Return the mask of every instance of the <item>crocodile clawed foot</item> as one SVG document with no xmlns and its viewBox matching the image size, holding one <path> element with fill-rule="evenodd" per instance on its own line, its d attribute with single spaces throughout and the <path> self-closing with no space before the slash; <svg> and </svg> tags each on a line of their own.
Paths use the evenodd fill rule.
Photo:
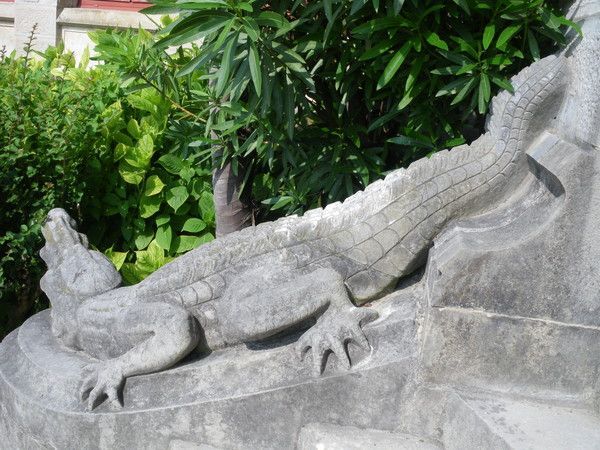
<svg viewBox="0 0 600 450">
<path fill-rule="evenodd" d="M 80 387 L 80 399 L 87 402 L 87 410 L 90 411 L 100 404 L 107 398 L 112 405 L 116 407 L 123 407 L 119 397 L 119 393 L 124 383 L 124 377 L 121 369 L 115 364 L 111 364 L 108 362 L 90 364 L 84 368 L 84 372 L 85 376 Z"/>
<path fill-rule="evenodd" d="M 338 361 L 345 369 L 349 369 L 352 363 L 346 349 L 346 345 L 351 342 L 357 345 L 365 351 L 370 351 L 370 345 L 362 329 L 363 325 L 376 319 L 379 315 L 375 311 L 365 308 L 352 307 L 345 310 L 330 310 L 318 319 L 316 324 L 304 333 L 297 342 L 295 347 L 300 360 L 303 360 L 308 351 L 312 350 L 313 373 L 317 376 L 322 375 L 329 353 L 334 353 Z"/>
</svg>

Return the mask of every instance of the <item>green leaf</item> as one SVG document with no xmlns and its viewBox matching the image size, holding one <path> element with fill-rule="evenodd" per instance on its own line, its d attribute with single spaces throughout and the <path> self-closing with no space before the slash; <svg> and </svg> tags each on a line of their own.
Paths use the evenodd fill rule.
<svg viewBox="0 0 600 450">
<path fill-rule="evenodd" d="M 482 42 L 483 46 L 483 48 L 487 50 L 494 37 L 495 33 L 495 24 L 488 24 L 484 30 Z"/>
<path fill-rule="evenodd" d="M 434 148 L 432 144 L 427 142 L 423 141 L 403 135 L 388 139 L 387 142 L 399 145 L 409 146 L 413 146 L 430 149 Z"/>
<path fill-rule="evenodd" d="M 133 263 L 124 263 L 122 266 L 120 271 L 124 281 L 128 285 L 133 285 L 138 283 L 144 279 L 149 273 L 140 269 Z"/>
<path fill-rule="evenodd" d="M 397 110 L 401 110 L 407 107 L 420 93 L 424 88 L 426 84 L 417 84 L 412 87 L 409 91 L 407 91 L 397 106 Z"/>
<path fill-rule="evenodd" d="M 377 90 L 381 89 L 388 84 L 397 72 L 409 53 L 412 43 L 408 40 L 395 54 L 392 58 L 388 63 L 383 73 L 379 79 L 377 85 Z"/>
<path fill-rule="evenodd" d="M 398 28 L 404 26 L 410 26 L 411 24 L 404 19 L 400 17 L 381 17 L 369 21 L 354 28 L 352 31 L 353 34 L 361 36 L 371 36 L 377 31 L 392 28 Z"/>
<path fill-rule="evenodd" d="M 162 200 L 160 196 L 147 196 L 143 195 L 140 199 L 139 205 L 140 217 L 147 218 L 159 211 Z"/>
<path fill-rule="evenodd" d="M 293 201 L 293 197 L 287 196 L 279 196 L 281 197 L 276 197 L 262 201 L 263 204 L 271 205 L 271 210 L 276 210 L 280 209 L 289 204 Z"/>
<path fill-rule="evenodd" d="M 162 266 L 165 262 L 164 251 L 160 247 L 156 241 L 152 241 L 149 245 L 145 253 L 145 256 L 150 264 L 152 265 L 152 269 L 155 270 Z"/>
<path fill-rule="evenodd" d="M 451 105 L 454 105 L 462 101 L 469 93 L 474 87 L 476 82 L 476 78 L 471 78 L 465 85 L 458 93 L 451 103 Z"/>
<path fill-rule="evenodd" d="M 184 186 L 177 186 L 167 190 L 166 195 L 166 200 L 168 204 L 172 207 L 175 212 L 185 203 L 189 196 L 188 189 Z"/>
<path fill-rule="evenodd" d="M 333 19 L 332 4 L 332 0 L 323 0 L 323 5 L 325 14 L 328 21 L 330 23 Z"/>
<path fill-rule="evenodd" d="M 400 12 L 402 8 L 405 1 L 406 0 L 393 0 L 393 11 L 395 15 L 398 15 Z"/>
<path fill-rule="evenodd" d="M 577 32 L 580 37 L 583 37 L 582 29 L 580 25 L 570 20 L 563 16 L 558 16 L 560 17 L 556 17 L 556 19 L 559 24 L 567 26 L 573 29 Z"/>
<path fill-rule="evenodd" d="M 419 56 L 413 63 L 406 79 L 405 88 L 404 92 L 406 93 L 411 90 L 419 75 L 424 62 L 424 58 Z"/>
<path fill-rule="evenodd" d="M 436 94 L 436 97 L 445 96 L 443 95 L 453 94 L 457 93 L 459 89 L 463 87 L 469 82 L 470 78 L 461 78 L 453 81 L 447 84 L 440 88 Z"/>
<path fill-rule="evenodd" d="M 130 147 L 127 146 L 121 143 L 120 143 L 115 146 L 114 155 L 114 161 L 118 161 L 124 157 L 130 150 Z"/>
<path fill-rule="evenodd" d="M 162 181 L 158 175 L 152 175 L 147 178 L 145 186 L 144 195 L 147 196 L 153 196 L 160 193 L 163 189 L 165 185 Z"/>
<path fill-rule="evenodd" d="M 351 8 L 350 15 L 352 15 L 354 14 L 364 7 L 368 1 L 369 0 L 353 0 Z"/>
<path fill-rule="evenodd" d="M 229 79 L 235 51 L 237 46 L 238 36 L 236 32 L 229 40 L 226 46 L 222 56 L 221 65 L 218 71 L 217 84 L 216 82 L 215 92 L 217 97 L 221 96 Z"/>
<path fill-rule="evenodd" d="M 169 251 L 172 242 L 173 236 L 173 231 L 171 225 L 165 224 L 167 225 L 162 225 L 157 228 L 156 235 L 155 239 L 158 246 L 162 249 Z"/>
<path fill-rule="evenodd" d="M 151 6 L 140 11 L 142 14 L 158 14 L 162 15 L 178 13 L 182 11 L 188 11 L 212 9 L 227 7 L 227 3 L 223 0 L 204 0 L 200 1 L 175 3 L 168 1 L 157 1 Z"/>
<path fill-rule="evenodd" d="M 202 243 L 202 239 L 196 236 L 182 235 L 176 237 L 174 241 L 175 249 L 175 253 L 183 253 L 191 250 L 195 248 Z"/>
<path fill-rule="evenodd" d="M 295 126 L 295 95 L 294 90 L 292 85 L 288 80 L 288 83 L 285 87 L 285 91 L 284 104 L 286 119 L 286 128 L 287 134 L 290 140 L 293 140 L 294 136 Z"/>
<path fill-rule="evenodd" d="M 142 135 L 142 132 L 137 121 L 133 118 L 129 120 L 127 127 L 128 132 L 136 139 L 140 139 Z"/>
<path fill-rule="evenodd" d="M 438 34 L 434 32 L 426 32 L 425 35 L 426 41 L 431 45 L 446 51 L 450 50 L 446 42 L 442 40 Z"/>
<path fill-rule="evenodd" d="M 144 134 L 139 140 L 136 146 L 137 151 L 139 159 L 143 162 L 145 167 L 149 163 L 154 153 L 154 143 L 152 138 L 149 134 Z"/>
<path fill-rule="evenodd" d="M 254 11 L 253 8 L 250 3 L 244 2 L 242 2 L 237 4 L 237 7 L 241 10 L 249 12 L 253 12 Z"/>
<path fill-rule="evenodd" d="M 501 49 L 505 47 L 508 42 L 521 28 L 521 24 L 516 24 L 510 26 L 503 30 L 498 39 L 496 43 L 496 47 Z"/>
<path fill-rule="evenodd" d="M 384 115 L 378 118 L 369 125 L 367 132 L 370 133 L 376 129 L 382 126 L 391 120 L 392 120 L 402 111 L 396 108 L 392 110 Z"/>
<path fill-rule="evenodd" d="M 243 23 L 243 27 L 248 36 L 252 41 L 256 42 L 259 40 L 260 32 L 258 25 L 254 19 L 247 17 L 241 19 L 242 23 Z"/>
<path fill-rule="evenodd" d="M 529 30 L 527 34 L 527 37 L 529 49 L 532 56 L 536 61 L 540 59 L 540 51 L 538 43 L 534 33 Z"/>
<path fill-rule="evenodd" d="M 203 220 L 196 218 L 188 218 L 184 223 L 182 229 L 182 231 L 193 233 L 197 233 L 205 229 L 207 225 L 206 224 Z"/>
<path fill-rule="evenodd" d="M 182 77 L 191 73 L 199 67 L 203 66 L 208 61 L 214 56 L 213 52 L 211 50 L 212 46 L 208 45 L 206 49 L 205 47 L 202 52 L 191 60 L 186 64 L 177 72 L 176 77 Z M 229 24 L 230 24 L 234 21 L 230 21 Z"/>
<path fill-rule="evenodd" d="M 491 91 L 490 80 L 488 75 L 484 73 L 482 73 L 480 79 L 480 89 L 483 93 L 485 101 L 487 102 L 490 100 L 491 96 Z"/>
<path fill-rule="evenodd" d="M 252 81 L 256 92 L 257 96 L 261 97 L 262 87 L 262 74 L 260 65 L 260 61 L 258 52 L 254 43 L 250 41 L 249 54 L 249 64 Z"/>
<path fill-rule="evenodd" d="M 152 231 L 148 230 L 144 230 L 144 231 L 140 233 L 135 237 L 134 241 L 135 245 L 138 250 L 142 250 L 146 248 L 154 238 L 154 234 Z"/>
<path fill-rule="evenodd" d="M 510 81 L 508 80 L 493 76 L 491 79 L 492 82 L 501 88 L 506 90 L 510 92 L 510 93 L 514 93 L 514 88 Z"/>
<path fill-rule="evenodd" d="M 199 202 L 199 207 L 202 214 L 203 220 L 208 223 L 214 223 L 215 217 L 214 202 L 212 193 L 204 191 L 201 196 Z"/>
<path fill-rule="evenodd" d="M 468 15 L 471 15 L 471 12 L 469 7 L 468 0 L 453 0 L 454 2 L 455 3 L 461 7 Z"/>
<path fill-rule="evenodd" d="M 143 181 L 145 173 L 145 170 L 133 166 L 126 161 L 121 161 L 119 165 L 119 173 L 125 182 L 135 185 L 139 185 Z"/>
<path fill-rule="evenodd" d="M 225 15 L 214 17 L 214 18 L 196 23 L 189 23 L 188 28 L 184 28 L 178 31 L 173 30 L 171 34 L 156 43 L 157 47 L 163 48 L 182 45 L 190 42 L 197 41 L 219 30 L 225 26 L 233 16 L 230 14 L 223 14 Z M 190 18 L 194 18 L 192 15 Z"/>
<path fill-rule="evenodd" d="M 394 45 L 395 41 L 388 39 L 380 42 L 371 48 L 366 51 L 359 57 L 359 61 L 363 61 L 371 59 L 380 56 L 386 52 Z"/>
<path fill-rule="evenodd" d="M 138 94 L 132 94 L 127 97 L 128 103 L 134 108 L 154 114 L 157 112 L 157 107 L 152 102 Z"/>
<path fill-rule="evenodd" d="M 486 112 L 491 93 L 489 77 L 483 72 L 480 77 L 479 89 L 478 96 L 478 109 L 480 114 L 484 114 Z"/>
<path fill-rule="evenodd" d="M 166 214 L 162 214 L 158 216 L 157 215 L 155 222 L 157 226 L 159 226 L 167 224 L 170 222 L 170 215 Z"/>
<path fill-rule="evenodd" d="M 263 11 L 257 16 L 256 20 L 258 24 L 264 26 L 269 26 L 278 29 L 285 29 L 289 26 L 289 22 L 280 14 L 273 11 Z"/>
<path fill-rule="evenodd" d="M 111 246 L 111 248 L 106 250 L 104 254 L 108 257 L 113 264 L 117 270 L 120 270 L 128 255 L 128 252 L 120 252 L 114 251 Z"/>
<path fill-rule="evenodd" d="M 130 147 L 134 145 L 134 143 L 131 138 L 127 135 L 121 132 L 115 132 L 112 137 L 117 142 L 128 147 Z"/>
<path fill-rule="evenodd" d="M 162 156 L 158 159 L 158 163 L 163 166 L 166 171 L 172 174 L 179 174 L 183 167 L 183 162 L 178 156 L 167 154 Z"/>
</svg>

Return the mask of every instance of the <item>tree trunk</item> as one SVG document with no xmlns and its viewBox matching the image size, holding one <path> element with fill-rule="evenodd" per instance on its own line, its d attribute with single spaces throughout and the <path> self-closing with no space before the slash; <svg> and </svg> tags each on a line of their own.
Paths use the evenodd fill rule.
<svg viewBox="0 0 600 450">
<path fill-rule="evenodd" d="M 217 150 L 213 154 L 213 163 L 214 165 L 212 181 L 215 207 L 216 227 L 216 236 L 219 237 L 252 225 L 252 210 L 247 202 L 242 198 L 240 198 L 240 188 L 243 181 L 241 170 L 236 175 L 230 162 L 221 168 L 220 164 L 222 152 Z"/>
</svg>

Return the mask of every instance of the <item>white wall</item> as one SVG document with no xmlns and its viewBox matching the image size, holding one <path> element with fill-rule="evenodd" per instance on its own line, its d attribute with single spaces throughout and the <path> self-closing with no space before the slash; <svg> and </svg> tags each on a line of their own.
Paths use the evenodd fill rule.
<svg viewBox="0 0 600 450">
<path fill-rule="evenodd" d="M 72 7 L 76 0 L 15 0 L 14 4 L 0 1 L 0 47 L 5 46 L 9 51 L 22 49 L 34 24 L 37 24 L 35 47 L 43 51 L 48 45 L 55 45 L 62 41 L 67 49 L 74 52 L 78 59 L 86 47 L 92 47 L 92 43 L 87 35 L 88 31 L 105 28 L 136 28 L 140 27 L 150 30 L 156 30 L 156 24 L 146 16 L 136 12 L 93 9 L 85 9 Z"/>
<path fill-rule="evenodd" d="M 0 2 L 0 48 L 5 47 L 7 51 L 11 52 L 15 48 L 14 29 L 14 4 L 10 3 Z"/>
</svg>

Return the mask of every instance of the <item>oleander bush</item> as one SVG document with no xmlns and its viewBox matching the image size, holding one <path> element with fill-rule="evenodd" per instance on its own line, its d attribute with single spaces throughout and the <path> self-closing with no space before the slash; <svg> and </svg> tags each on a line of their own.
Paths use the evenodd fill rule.
<svg viewBox="0 0 600 450">
<path fill-rule="evenodd" d="M 294 213 L 342 199 L 390 171 L 436 151 L 468 142 L 481 134 L 490 99 L 500 89 L 512 89 L 508 79 L 524 67 L 565 43 L 561 27 L 577 27 L 562 16 L 559 2 L 540 0 L 217 0 L 158 0 L 146 12 L 180 14 L 179 18 L 163 30 L 157 46 L 163 48 L 204 40 L 197 56 L 178 72 L 181 78 L 200 71 L 209 82 L 204 98 L 209 106 L 200 117 L 206 122 L 206 136 L 213 136 L 213 145 L 230 161 L 244 168 L 244 189 L 251 192 L 256 203 L 262 204 L 263 217 Z"/>
</svg>

